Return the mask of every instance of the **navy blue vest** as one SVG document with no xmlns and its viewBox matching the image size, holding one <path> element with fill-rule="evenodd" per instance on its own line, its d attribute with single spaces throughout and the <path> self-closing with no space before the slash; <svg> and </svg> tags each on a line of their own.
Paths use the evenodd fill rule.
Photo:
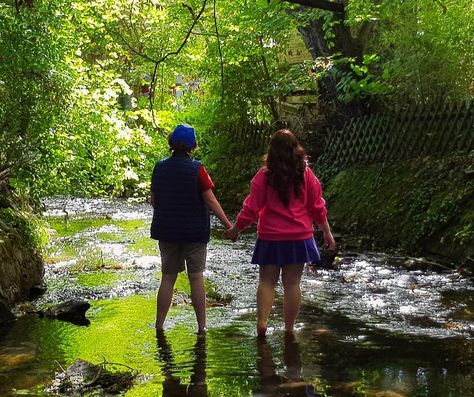
<svg viewBox="0 0 474 397">
<path fill-rule="evenodd" d="M 200 162 L 193 160 L 187 156 L 172 156 L 159 162 L 155 166 L 152 177 L 152 185 L 155 201 L 153 218 L 151 226 L 151 238 L 167 242 L 182 242 L 186 243 L 199 242 L 208 242 L 210 235 L 210 221 L 209 212 L 204 203 L 198 180 L 198 170 L 200 166 Z"/>
</svg>

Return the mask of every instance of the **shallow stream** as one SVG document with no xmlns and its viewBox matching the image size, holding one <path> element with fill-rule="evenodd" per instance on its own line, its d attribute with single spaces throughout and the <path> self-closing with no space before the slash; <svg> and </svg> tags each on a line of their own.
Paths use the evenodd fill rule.
<svg viewBox="0 0 474 397">
<path fill-rule="evenodd" d="M 206 276 L 209 281 L 208 333 L 205 337 L 197 337 L 194 314 L 188 299 L 189 286 L 184 275 L 178 278 L 176 300 L 170 311 L 164 338 L 156 338 L 153 327 L 155 314 L 156 294 L 160 276 L 156 243 L 148 238 L 151 209 L 146 205 L 118 201 L 73 199 L 46 202 L 51 234 L 45 278 L 49 291 L 34 304 L 39 308 L 72 298 L 86 299 L 92 304 L 87 316 L 91 323 L 85 327 L 33 315 L 22 315 L 10 328 L 0 328 L 0 396 L 23 395 L 31 396 L 46 395 L 45 386 L 63 369 L 79 358 L 95 363 L 108 362 L 133 368 L 139 375 L 133 387 L 126 392 L 126 396 L 335 396 L 361 396 L 388 397 L 405 396 L 474 397 L 474 283 L 455 272 L 408 271 L 398 265 L 401 259 L 380 253 L 341 253 L 337 268 L 330 270 L 307 267 L 302 281 L 303 301 L 295 338 L 285 337 L 282 327 L 280 290 L 269 324 L 269 334 L 265 340 L 257 340 L 255 330 L 255 294 L 258 269 L 249 263 L 255 237 L 254 231 L 244 234 L 236 244 L 223 240 L 221 229 L 216 224 L 209 247 Z"/>
</svg>

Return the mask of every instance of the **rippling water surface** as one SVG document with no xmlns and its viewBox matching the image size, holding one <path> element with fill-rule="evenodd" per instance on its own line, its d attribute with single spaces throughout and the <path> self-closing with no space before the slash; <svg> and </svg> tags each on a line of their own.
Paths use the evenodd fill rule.
<svg viewBox="0 0 474 397">
<path fill-rule="evenodd" d="M 474 304 L 473 283 L 453 272 L 408 271 L 395 265 L 398 259 L 379 253 L 341 253 L 338 268 L 330 270 L 307 267 L 302 284 L 303 302 L 295 337 L 285 336 L 282 328 L 281 295 L 280 290 L 269 323 L 269 335 L 263 341 L 255 336 L 255 293 L 258 269 L 249 263 L 255 237 L 254 233 L 244 234 L 236 244 L 222 240 L 222 232 L 216 224 L 208 252 L 207 279 L 212 282 L 208 312 L 209 331 L 205 337 L 196 336 L 194 315 L 186 293 L 190 290 L 185 277 L 179 277 L 177 300 L 171 309 L 165 334 L 156 337 L 153 328 L 156 301 L 155 292 L 159 284 L 159 259 L 154 242 L 148 238 L 151 209 L 146 205 L 115 200 L 54 200 L 46 204 L 52 232 L 46 268 L 47 293 L 35 303 L 38 307 L 72 298 L 89 299 L 92 308 L 86 313 L 92 324 L 83 327 L 30 315 L 21 316 L 10 328 L 0 329 L 0 396 L 21 395 L 45 395 L 44 386 L 61 370 L 79 358 L 95 363 L 106 361 L 126 365 L 135 369 L 140 375 L 134 387 L 127 392 L 127 396 L 411 396 L 474 396 Z"/>
</svg>

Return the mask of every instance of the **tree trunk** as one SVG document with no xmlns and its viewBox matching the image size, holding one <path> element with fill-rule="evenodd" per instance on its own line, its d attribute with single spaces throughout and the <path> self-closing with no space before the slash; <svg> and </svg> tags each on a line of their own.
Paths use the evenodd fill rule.
<svg viewBox="0 0 474 397">
<path fill-rule="evenodd" d="M 341 54 L 341 57 L 354 58 L 357 63 L 362 64 L 363 59 L 367 44 L 373 25 L 372 21 L 363 22 L 355 37 L 352 36 L 351 29 L 344 22 L 346 15 L 347 0 L 282 0 L 288 2 L 300 4 L 302 8 L 308 7 L 332 12 L 335 23 L 332 29 L 334 36 L 329 43 L 324 30 L 325 19 L 321 17 L 312 21 L 306 26 L 298 28 L 314 60 L 320 57 L 324 58 L 336 54 Z M 338 97 L 338 86 L 344 73 L 352 73 L 348 63 L 345 67 L 341 65 L 336 66 L 339 73 L 334 73 L 335 69 L 319 82 L 320 104 L 320 113 L 324 115 L 327 123 L 333 126 L 341 126 L 350 118 L 369 113 L 373 110 L 374 104 L 369 100 L 358 100 L 347 103 L 342 102 Z M 372 0 L 376 3 L 380 3 L 380 0 Z"/>
<path fill-rule="evenodd" d="M 332 42 L 333 46 L 330 48 L 323 28 L 325 20 L 321 18 L 316 20 L 311 21 L 309 25 L 298 28 L 307 47 L 311 52 L 313 59 L 328 57 L 336 53 L 340 53 L 344 57 L 350 57 L 355 59 L 360 62 L 363 58 L 363 52 L 358 40 L 352 38 L 350 30 L 342 21 L 334 26 L 333 29 L 335 36 Z M 344 69 L 343 65 L 338 65 L 339 74 L 331 73 L 319 82 L 320 101 L 320 107 L 322 112 L 326 117 L 326 121 L 332 125 L 341 125 L 351 118 L 366 113 L 368 109 L 367 103 L 358 102 L 342 103 L 338 97 L 338 93 L 337 86 L 340 81 L 340 76 L 345 72 L 350 72 L 349 65 Z"/>
</svg>

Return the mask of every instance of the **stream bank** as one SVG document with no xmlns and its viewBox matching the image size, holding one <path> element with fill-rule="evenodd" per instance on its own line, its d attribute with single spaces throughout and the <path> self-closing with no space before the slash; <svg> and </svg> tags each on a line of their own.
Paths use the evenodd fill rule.
<svg viewBox="0 0 474 397">
<path fill-rule="evenodd" d="M 13 318 L 11 311 L 15 304 L 24 300 L 36 297 L 43 290 L 43 260 L 41 252 L 45 239 L 43 234 L 45 230 L 38 218 L 33 214 L 33 210 L 27 199 L 18 196 L 9 190 L 6 174 L 2 172 L 4 179 L 0 174 L 0 324 L 10 322 Z"/>
<path fill-rule="evenodd" d="M 397 249 L 417 255 L 423 255 L 456 268 L 463 268 L 470 276 L 474 276 L 474 153 L 468 155 L 437 159 L 425 158 L 389 165 L 378 164 L 369 166 L 347 168 L 337 173 L 329 179 L 325 186 L 325 193 L 331 222 L 335 229 L 346 234 L 368 236 L 374 245 L 368 248 L 389 249 Z"/>
</svg>

